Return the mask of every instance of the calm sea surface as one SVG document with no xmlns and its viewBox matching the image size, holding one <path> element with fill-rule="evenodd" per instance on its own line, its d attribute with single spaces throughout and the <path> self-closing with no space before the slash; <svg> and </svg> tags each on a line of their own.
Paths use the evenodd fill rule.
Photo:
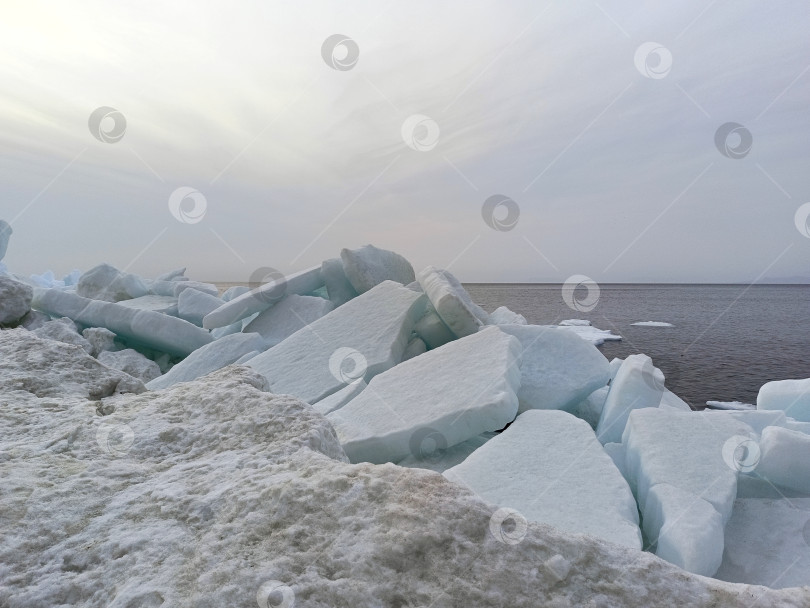
<svg viewBox="0 0 810 608">
<path fill-rule="evenodd" d="M 534 324 L 550 324 L 573 318 L 588 319 L 595 326 L 623 336 L 621 342 L 607 342 L 599 348 L 608 359 L 639 353 L 646 353 L 665 374 L 667 386 L 694 407 L 703 407 L 707 400 L 755 402 L 759 386 L 771 380 L 810 377 L 810 285 L 686 285 L 614 284 L 600 285 L 600 294 L 596 307 L 588 313 L 576 312 L 563 302 L 561 286 L 549 284 L 466 284 L 467 288 L 475 301 L 489 312 L 504 304 Z M 631 326 L 638 321 L 660 321 L 674 324 L 671 328 Z M 218 283 L 222 289 L 239 283 Z"/>
<path fill-rule="evenodd" d="M 608 359 L 645 352 L 665 374 L 667 386 L 692 406 L 703 406 L 707 400 L 755 402 L 759 386 L 770 380 L 810 377 L 810 285 L 640 285 L 618 284 L 600 285 L 600 296 L 594 310 L 586 313 L 575 312 L 564 303 L 560 285 L 538 284 L 467 284 L 466 287 L 476 302 L 490 312 L 502 304 L 523 315 L 533 324 L 549 324 L 572 318 L 588 319 L 595 326 L 623 336 L 622 342 L 607 342 L 599 348 Z M 660 321 L 674 324 L 672 328 L 631 326 L 637 321 Z"/>
</svg>

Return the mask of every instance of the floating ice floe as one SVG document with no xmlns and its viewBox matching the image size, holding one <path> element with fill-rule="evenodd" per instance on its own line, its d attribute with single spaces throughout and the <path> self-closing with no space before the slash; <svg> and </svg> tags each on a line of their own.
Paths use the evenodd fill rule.
<svg viewBox="0 0 810 608">
<path fill-rule="evenodd" d="M 518 409 L 517 391 L 520 385 L 520 341 L 495 327 L 490 327 L 468 337 L 455 341 L 398 365 L 391 370 L 376 376 L 365 390 L 345 405 L 326 416 L 335 428 L 342 446 L 353 462 L 397 462 L 411 454 L 420 453 L 422 440 L 439 441 L 443 450 L 486 432 L 501 429 L 514 419 Z"/>
<path fill-rule="evenodd" d="M 299 330 L 275 346 L 250 360 L 247 364 L 266 378 L 273 392 L 294 395 L 312 404 L 353 382 L 366 380 L 400 363 L 416 320 L 424 310 L 425 297 L 393 281 L 385 281 Z"/>
<path fill-rule="evenodd" d="M 406 258 L 392 251 L 380 249 L 372 245 L 366 245 L 357 249 L 343 249 L 340 255 L 345 276 L 357 293 L 361 294 L 386 280 L 391 280 L 406 285 L 414 281 L 415 277 L 413 268 Z"/>
<path fill-rule="evenodd" d="M 582 323 L 572 323 L 577 320 L 569 320 L 563 322 L 557 327 L 562 330 L 574 333 L 582 339 L 591 343 L 595 346 L 600 346 L 606 341 L 622 341 L 621 335 L 614 334 L 609 330 L 604 330 L 591 326 L 589 321 Z"/>
<path fill-rule="evenodd" d="M 279 276 L 256 288 L 232 299 L 208 314 L 203 321 L 203 327 L 210 329 L 227 326 L 267 309 L 280 300 L 286 295 L 295 294 L 301 295 L 313 292 L 324 285 L 320 265 L 286 277 Z"/>
<path fill-rule="evenodd" d="M 768 382 L 760 388 L 757 398 L 757 409 L 764 410 L 783 410 L 786 415 L 799 421 L 810 422 L 810 379 L 793 379 Z"/>
<path fill-rule="evenodd" d="M 710 400 L 706 402 L 707 408 L 718 410 L 755 410 L 756 406 L 755 405 L 737 401 L 724 401 Z"/>
<path fill-rule="evenodd" d="M 34 307 L 55 316 L 67 317 L 80 324 L 91 327 L 104 327 L 120 336 L 141 344 L 170 354 L 185 356 L 212 341 L 211 335 L 206 331 L 180 319 L 152 311 L 131 309 L 118 304 L 104 301 L 87 299 L 78 295 L 54 289 L 45 290 L 36 289 L 32 303 Z"/>
<path fill-rule="evenodd" d="M 504 431 L 473 452 L 464 462 L 444 472 L 444 477 L 468 487 L 485 500 L 501 507 L 514 509 L 529 521 L 549 524 L 567 532 L 588 534 L 624 546 L 640 550 L 642 545 L 636 503 L 628 485 L 587 424 L 568 413 L 557 411 L 530 411 L 522 414 Z"/>
<path fill-rule="evenodd" d="M 418 273 L 417 280 L 440 318 L 457 337 L 464 337 L 475 333 L 481 326 L 490 323 L 490 316 L 474 302 L 458 280 L 448 271 L 429 266 Z"/>
<path fill-rule="evenodd" d="M 245 326 L 243 331 L 247 333 L 253 332 L 262 335 L 268 347 L 276 345 L 297 331 L 329 313 L 336 307 L 331 301 L 319 297 L 291 294 L 273 306 L 262 312 Z"/>
<path fill-rule="evenodd" d="M 632 326 L 647 327 L 662 327 L 660 328 L 669 327 L 674 327 L 674 325 L 670 323 L 666 322 L 652 321 L 642 321 L 631 323 Z"/>
<path fill-rule="evenodd" d="M 571 409 L 595 390 L 608 384 L 609 376 L 609 365 L 607 359 L 592 345 L 567 332 L 560 331 L 555 327 L 531 325 L 498 325 L 501 330 L 519 339 L 522 348 L 521 385 L 518 394 L 521 413 L 530 409 Z"/>
</svg>

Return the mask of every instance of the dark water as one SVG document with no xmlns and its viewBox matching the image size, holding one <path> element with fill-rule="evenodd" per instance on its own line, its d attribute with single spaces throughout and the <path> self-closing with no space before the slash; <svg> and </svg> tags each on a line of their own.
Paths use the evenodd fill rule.
<svg viewBox="0 0 810 608">
<path fill-rule="evenodd" d="M 600 297 L 592 312 L 575 312 L 564 303 L 560 285 L 536 284 L 467 284 L 467 288 L 475 301 L 488 311 L 504 305 L 526 317 L 529 323 L 549 324 L 572 318 L 588 319 L 595 326 L 623 336 L 622 342 L 607 342 L 599 348 L 608 359 L 645 352 L 665 374 L 667 386 L 694 407 L 704 406 L 707 400 L 755 402 L 759 386 L 770 380 L 810 377 L 810 286 L 804 285 L 600 285 Z M 674 328 L 636 327 L 630 324 L 639 321 L 660 321 L 672 323 Z"/>
</svg>

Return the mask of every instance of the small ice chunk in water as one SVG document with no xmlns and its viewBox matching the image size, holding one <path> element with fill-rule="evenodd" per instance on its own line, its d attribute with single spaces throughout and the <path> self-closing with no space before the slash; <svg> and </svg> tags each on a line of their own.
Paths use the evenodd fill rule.
<svg viewBox="0 0 810 608">
<path fill-rule="evenodd" d="M 674 325 L 670 323 L 665 322 L 653 321 L 643 321 L 631 323 L 632 326 L 649 327 L 674 327 Z"/>
<path fill-rule="evenodd" d="M 737 401 L 726 401 L 709 400 L 706 403 L 708 409 L 721 410 L 755 410 L 756 406 L 755 405 Z"/>
</svg>

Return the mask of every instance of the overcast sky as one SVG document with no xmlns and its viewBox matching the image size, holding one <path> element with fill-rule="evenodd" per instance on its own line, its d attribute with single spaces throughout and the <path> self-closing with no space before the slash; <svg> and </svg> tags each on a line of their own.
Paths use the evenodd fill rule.
<svg viewBox="0 0 810 608">
<path fill-rule="evenodd" d="M 16 2 L 5 6 L 0 24 L 0 217 L 12 223 L 14 232 L 5 263 L 18 274 L 87 269 L 103 261 L 149 277 L 181 265 L 196 279 L 246 281 L 258 267 L 271 266 L 290 273 L 339 254 L 340 249 L 369 243 L 401 252 L 418 268 L 431 264 L 448 267 L 464 281 L 561 281 L 580 273 L 602 282 L 641 281 L 727 282 L 810 274 L 810 240 L 796 226 L 796 211 L 810 200 L 810 16 L 806 1 L 686 0 L 675 2 L 624 0 L 538 1 L 242 2 Z M 494 206 L 494 220 L 485 221 L 485 201 L 496 194 L 512 200 Z M 330 50 L 329 39 L 337 33 L 350 39 Z"/>
</svg>

